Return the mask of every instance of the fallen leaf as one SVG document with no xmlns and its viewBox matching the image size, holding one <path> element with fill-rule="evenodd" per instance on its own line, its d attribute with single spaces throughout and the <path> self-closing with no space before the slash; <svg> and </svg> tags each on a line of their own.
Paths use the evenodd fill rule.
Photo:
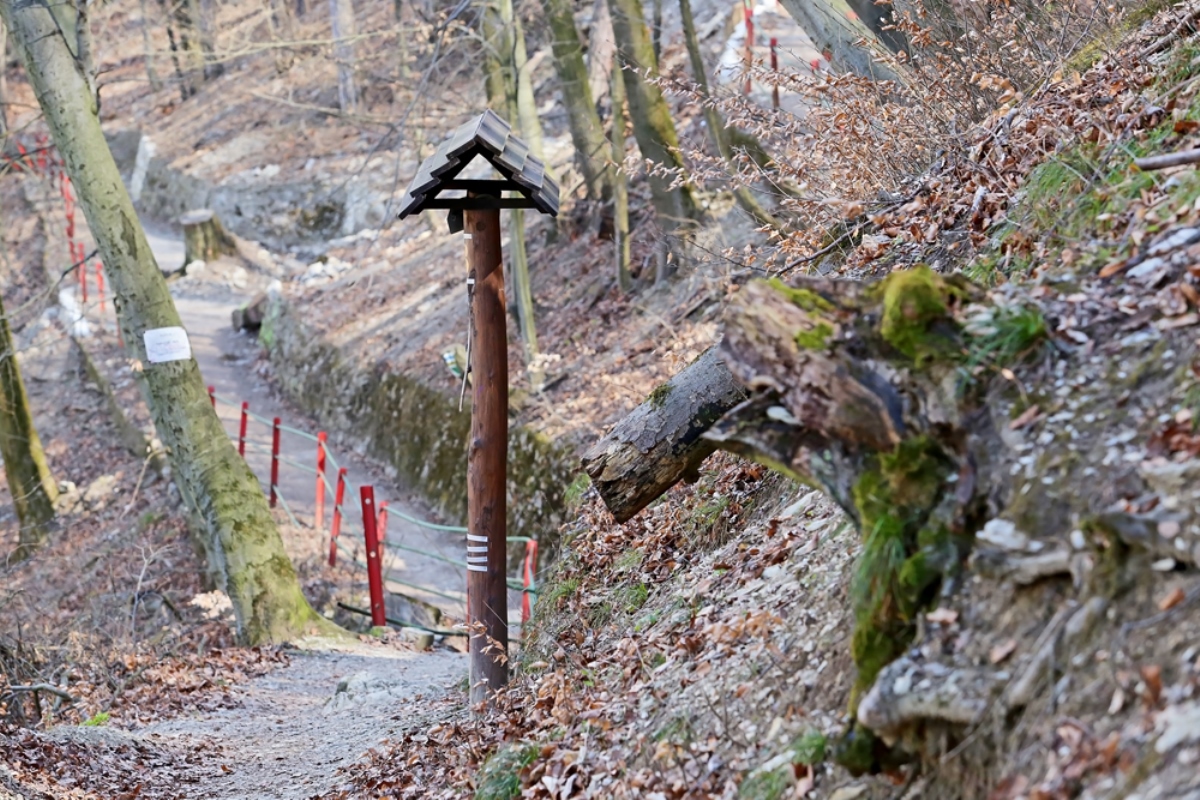
<svg viewBox="0 0 1200 800">
<path fill-rule="evenodd" d="M 1157 705 L 1161 696 L 1163 685 L 1162 686 L 1161 669 L 1158 665 L 1145 665 L 1140 670 L 1140 674 L 1146 686 L 1146 699 L 1150 705 Z"/>
<path fill-rule="evenodd" d="M 1017 649 L 1017 643 L 1015 639 L 1010 639 L 991 648 L 989 652 L 989 660 L 991 664 L 996 664 L 1000 663 L 1009 657 Z"/>
<path fill-rule="evenodd" d="M 1034 422 L 1040 416 L 1040 406 L 1033 404 L 1017 417 L 1009 422 L 1009 426 L 1011 430 L 1018 430 Z"/>
<path fill-rule="evenodd" d="M 1160 610 L 1165 611 L 1173 608 L 1183 602 L 1185 598 L 1185 594 L 1182 588 L 1177 587 L 1158 601 L 1158 606 Z"/>
</svg>

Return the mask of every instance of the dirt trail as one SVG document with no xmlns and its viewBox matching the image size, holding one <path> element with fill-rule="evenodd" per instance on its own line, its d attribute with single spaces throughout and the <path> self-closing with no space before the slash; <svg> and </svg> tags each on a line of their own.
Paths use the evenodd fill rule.
<svg viewBox="0 0 1200 800">
<path fill-rule="evenodd" d="M 460 654 L 447 652 L 421 653 L 364 645 L 337 651 L 292 652 L 291 664 L 247 683 L 240 691 L 242 702 L 235 707 L 197 715 L 180 717 L 140 729 L 134 737 L 178 754 L 204 754 L 188 775 L 195 782 L 185 789 L 188 799 L 240 800 L 295 799 L 319 796 L 337 785 L 336 769 L 347 765 L 422 714 L 422 699 L 442 693 L 465 677 L 466 661 Z"/>
</svg>

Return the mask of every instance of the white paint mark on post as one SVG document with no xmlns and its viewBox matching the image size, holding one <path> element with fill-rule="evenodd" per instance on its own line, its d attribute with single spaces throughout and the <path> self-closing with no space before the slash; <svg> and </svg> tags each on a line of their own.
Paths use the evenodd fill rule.
<svg viewBox="0 0 1200 800">
<path fill-rule="evenodd" d="M 181 327 L 166 327 L 168 328 L 153 329 L 145 331 L 144 336 L 147 358 L 150 363 L 160 363 L 190 359 L 192 354 L 186 331 Z"/>
</svg>

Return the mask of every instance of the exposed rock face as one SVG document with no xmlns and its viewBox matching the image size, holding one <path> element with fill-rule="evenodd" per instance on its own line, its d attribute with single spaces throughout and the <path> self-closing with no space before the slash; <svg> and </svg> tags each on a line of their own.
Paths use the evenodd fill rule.
<svg viewBox="0 0 1200 800">
<path fill-rule="evenodd" d="M 217 182 L 210 182 L 173 167 L 169 160 L 140 147 L 143 138 L 139 131 L 110 132 L 107 137 L 126 184 L 138 185 L 138 207 L 161 219 L 176 218 L 194 208 L 212 209 L 232 233 L 257 240 L 274 249 L 315 244 L 370 228 L 378 228 L 385 222 L 391 187 L 390 176 L 365 170 L 349 178 L 304 171 L 294 176 L 283 175 L 278 165 L 271 164 L 237 173 Z"/>
</svg>

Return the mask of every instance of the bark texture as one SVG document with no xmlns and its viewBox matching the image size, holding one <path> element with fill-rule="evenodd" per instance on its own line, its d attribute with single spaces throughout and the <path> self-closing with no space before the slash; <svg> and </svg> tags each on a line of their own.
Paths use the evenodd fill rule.
<svg viewBox="0 0 1200 800">
<path fill-rule="evenodd" d="M 611 80 L 612 112 L 612 158 L 614 237 L 614 254 L 616 278 L 622 292 L 629 293 L 634 289 L 630 263 L 631 259 L 628 181 L 623 165 L 626 153 L 626 98 L 620 64 L 614 60 L 612 65 Z"/>
<path fill-rule="evenodd" d="M 248 642 L 283 641 L 317 629 L 336 630 L 311 609 L 302 593 L 258 482 L 230 443 L 210 403 L 198 366 L 193 359 L 153 364 L 147 363 L 143 336 L 146 330 L 180 326 L 179 318 L 111 154 L 81 76 L 61 31 L 74 30 L 73 10 L 69 5 L 46 6 L 31 0 L 0 0 L 0 11 L 21 47 L 27 73 L 101 254 L 113 290 L 125 343 L 144 366 L 144 379 L 157 432 L 167 449 L 174 475 L 195 522 L 195 536 L 206 555 L 212 578 L 232 599 L 240 638 Z"/>
<path fill-rule="evenodd" d="M 57 487 L 51 474 L 36 430 L 18 363 L 11 330 L 4 308 L 0 304 L 0 452 L 3 458 L 6 482 L 19 522 L 19 544 L 14 556 L 18 560 L 26 557 L 45 542 L 55 520 L 54 502 L 57 497 Z"/>
<path fill-rule="evenodd" d="M 896 79 L 896 75 L 890 69 L 875 61 L 869 49 L 859 44 L 860 40 L 891 43 L 896 34 L 877 33 L 863 21 L 877 19 L 880 10 L 871 2 L 855 2 L 853 9 L 849 0 L 781 0 L 783 6 L 808 35 L 816 47 L 828 55 L 835 69 L 843 69 L 867 77 L 886 80 Z M 889 37 L 881 40 L 881 35 Z"/>
<path fill-rule="evenodd" d="M 344 113 L 353 113 L 357 111 L 359 98 L 356 76 L 356 50 L 354 40 L 356 33 L 356 24 L 353 0 L 330 0 L 330 13 L 332 36 L 334 41 L 333 52 L 337 67 L 339 107 Z"/>
<path fill-rule="evenodd" d="M 570 0 L 544 0 L 545 11 L 550 27 L 555 63 L 562 89 L 563 100 L 568 113 L 568 122 L 588 200 L 607 200 L 611 194 L 610 179 L 605 157 L 605 137 L 588 78 L 588 70 L 584 61 L 582 45 Z"/>
<path fill-rule="evenodd" d="M 701 462 L 717 448 L 700 436 L 722 415 L 744 398 L 744 392 L 734 381 L 717 349 L 713 347 L 668 382 L 657 387 L 649 398 L 626 417 L 606 436 L 584 454 L 582 464 L 609 510 L 618 522 L 625 522 L 680 480 L 695 474 Z"/>
<path fill-rule="evenodd" d="M 641 154 L 653 163 L 673 172 L 682 171 L 684 166 L 679 150 L 679 141 L 669 107 L 660 89 L 643 78 L 643 74 L 658 77 L 658 66 L 649 31 L 646 24 L 641 0 L 611 0 L 611 13 L 613 31 L 618 50 L 617 58 L 624 66 L 623 74 L 634 132 Z M 699 213 L 692 189 L 686 185 L 674 186 L 675 174 L 660 175 L 656 169 L 649 177 L 653 200 L 660 224 L 669 233 L 689 226 Z"/>
</svg>

